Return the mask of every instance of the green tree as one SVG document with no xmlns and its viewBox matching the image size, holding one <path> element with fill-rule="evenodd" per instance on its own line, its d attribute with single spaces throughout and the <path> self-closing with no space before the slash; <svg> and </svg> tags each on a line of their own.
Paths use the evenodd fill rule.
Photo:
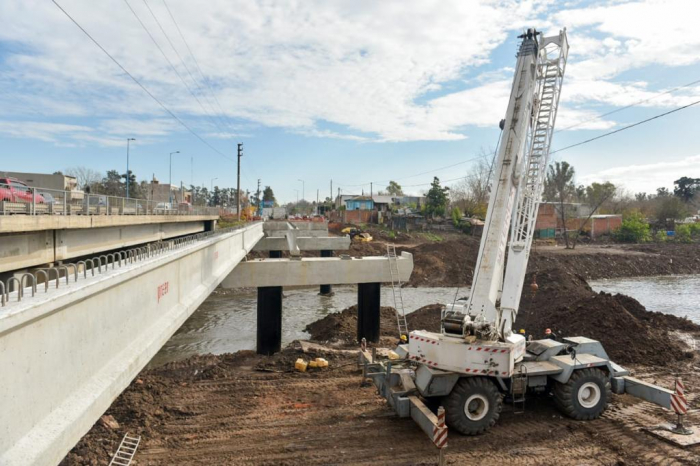
<svg viewBox="0 0 700 466">
<path fill-rule="evenodd" d="M 665 228 L 672 227 L 676 220 L 684 219 L 688 214 L 688 209 L 680 197 L 672 196 L 663 196 L 656 199 L 656 207 L 653 214 L 656 220 L 656 224 Z"/>
<path fill-rule="evenodd" d="M 276 201 L 273 190 L 270 186 L 266 186 L 263 191 L 263 196 L 262 198 L 264 202 L 271 202 L 275 203 Z"/>
<path fill-rule="evenodd" d="M 700 191 L 700 178 L 690 178 L 685 176 L 674 181 L 674 195 L 678 197 L 686 203 L 693 199 L 696 193 Z"/>
<path fill-rule="evenodd" d="M 558 202 L 558 210 L 564 230 L 564 237 L 566 248 L 571 248 L 567 232 L 566 233 L 567 217 L 566 203 L 570 202 L 572 197 L 576 193 L 576 188 L 573 181 L 575 175 L 575 171 L 573 167 L 565 161 L 561 161 L 549 166 L 549 170 L 546 177 L 544 190 L 549 202 Z"/>
<path fill-rule="evenodd" d="M 214 186 L 209 202 L 209 205 L 213 207 L 216 206 L 221 206 L 222 204 L 222 193 L 219 187 L 218 186 Z"/>
<path fill-rule="evenodd" d="M 630 242 L 639 243 L 649 241 L 651 238 L 649 225 L 639 211 L 633 211 L 623 219 L 622 225 L 618 229 L 614 231 L 614 236 L 617 241 L 624 242 Z"/>
<path fill-rule="evenodd" d="M 123 196 L 125 193 L 125 187 L 121 181 L 122 177 L 117 170 L 108 170 L 105 177 L 101 180 L 101 193 L 105 194 L 109 196 Z"/>
<path fill-rule="evenodd" d="M 667 188 L 663 187 L 659 187 L 661 188 L 657 188 L 657 197 L 663 197 L 670 196 L 670 193 Z"/>
<path fill-rule="evenodd" d="M 459 226 L 462 217 L 462 213 L 459 207 L 454 207 L 451 212 L 451 215 L 454 226 L 457 227 Z"/>
<path fill-rule="evenodd" d="M 431 187 L 426 196 L 426 214 L 433 217 L 438 216 L 444 217 L 448 201 L 448 195 L 449 187 L 442 187 L 438 177 L 434 177 Z"/>
<path fill-rule="evenodd" d="M 387 193 L 392 196 L 402 196 L 403 194 L 402 188 L 398 183 L 394 181 L 390 181 L 390 182 L 386 189 Z"/>
</svg>

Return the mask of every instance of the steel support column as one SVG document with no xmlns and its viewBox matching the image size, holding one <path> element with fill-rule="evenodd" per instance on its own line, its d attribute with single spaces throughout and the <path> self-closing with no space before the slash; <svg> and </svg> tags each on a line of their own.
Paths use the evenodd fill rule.
<svg viewBox="0 0 700 466">
<path fill-rule="evenodd" d="M 257 292 L 257 354 L 269 355 L 281 351 L 282 319 L 282 296 L 283 288 L 279 286 L 271 287 L 258 287 Z"/>
<path fill-rule="evenodd" d="M 358 286 L 358 318 L 357 337 L 360 342 L 364 337 L 367 342 L 378 342 L 380 334 L 380 307 L 381 283 L 360 283 Z"/>
<path fill-rule="evenodd" d="M 327 296 L 329 296 L 333 294 L 332 289 L 332 285 L 330 284 L 323 284 L 321 285 L 320 286 L 320 295 Z M 320 256 L 323 257 L 333 257 L 333 251 L 331 250 L 321 250 L 321 252 Z"/>
</svg>

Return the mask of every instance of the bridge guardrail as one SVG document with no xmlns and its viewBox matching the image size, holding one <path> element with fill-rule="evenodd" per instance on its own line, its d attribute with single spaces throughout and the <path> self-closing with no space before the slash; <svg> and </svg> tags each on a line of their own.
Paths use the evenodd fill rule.
<svg viewBox="0 0 700 466">
<path fill-rule="evenodd" d="M 25 295 L 25 283 L 29 284 L 32 298 L 38 293 L 38 284 L 44 284 L 44 293 L 48 293 L 53 281 L 51 277 L 55 275 L 55 288 L 59 289 L 61 280 L 65 277 L 65 285 L 68 286 L 70 282 L 70 276 L 73 275 L 73 283 L 77 282 L 82 272 L 83 279 L 88 279 L 88 270 L 91 276 L 95 276 L 95 270 L 99 275 L 111 269 L 128 265 L 194 244 L 199 241 L 235 231 L 249 226 L 257 222 L 253 222 L 227 228 L 199 233 L 169 240 L 149 243 L 143 246 L 101 255 L 76 262 L 63 264 L 58 266 L 41 268 L 33 273 L 25 273 L 20 277 L 10 277 L 4 283 L 0 280 L 0 308 L 7 306 L 10 302 L 11 297 L 16 297 L 16 302 L 20 302 Z M 44 282 L 39 282 L 40 275 L 44 278 Z M 30 279 L 25 282 L 25 278 Z M 16 293 L 16 296 L 10 296 Z"/>
<path fill-rule="evenodd" d="M 219 207 L 193 206 L 188 203 L 179 203 L 159 202 L 151 200 L 86 193 L 82 191 L 59 190 L 39 187 L 29 187 L 19 183 L 0 183 L 0 215 L 22 214 L 31 215 L 219 215 Z"/>
</svg>

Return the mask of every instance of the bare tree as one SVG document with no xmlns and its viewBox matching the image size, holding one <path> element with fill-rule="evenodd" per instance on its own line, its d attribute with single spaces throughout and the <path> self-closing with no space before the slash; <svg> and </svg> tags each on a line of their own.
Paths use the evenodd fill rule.
<svg viewBox="0 0 700 466">
<path fill-rule="evenodd" d="M 84 190 L 87 186 L 91 186 L 101 181 L 103 177 L 101 173 L 93 169 L 82 166 L 72 167 L 66 169 L 65 172 L 66 175 L 75 177 L 77 184 L 78 188 Z"/>
<path fill-rule="evenodd" d="M 585 188 L 585 194 L 581 200 L 585 200 L 590 205 L 590 212 L 588 216 L 584 221 L 580 223 L 578 230 L 575 233 L 573 240 L 572 249 L 574 249 L 583 230 L 597 210 L 615 195 L 617 189 L 615 185 L 609 182 L 601 183 L 594 182 L 589 186 Z"/>
<path fill-rule="evenodd" d="M 484 217 L 489 200 L 490 180 L 493 168 L 493 161 L 492 154 L 482 149 L 482 153 L 483 157 L 473 166 L 465 178 L 456 184 L 451 190 L 451 195 L 453 203 L 457 204 L 464 213 L 471 216 L 477 216 Z"/>
</svg>

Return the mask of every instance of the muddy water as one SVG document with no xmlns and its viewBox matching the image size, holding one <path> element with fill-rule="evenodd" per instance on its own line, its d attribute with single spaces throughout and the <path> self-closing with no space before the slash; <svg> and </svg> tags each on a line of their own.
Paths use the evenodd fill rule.
<svg viewBox="0 0 700 466">
<path fill-rule="evenodd" d="M 219 354 L 255 348 L 257 292 L 246 292 L 223 290 L 218 290 L 210 296 L 165 345 L 148 366 L 155 367 L 171 361 L 179 360 L 197 354 Z M 283 345 L 297 339 L 303 339 L 309 336 L 304 330 L 305 326 L 331 313 L 338 312 L 357 303 L 357 288 L 350 286 L 334 287 L 334 295 L 330 297 L 318 296 L 318 288 L 308 289 L 285 289 L 283 307 Z M 404 307 L 407 313 L 426 305 L 454 301 L 457 288 L 402 288 Z M 394 307 L 394 299 L 390 287 L 382 287 L 381 304 Z M 468 295 L 468 289 L 461 288 L 458 297 Z"/>
<path fill-rule="evenodd" d="M 635 278 L 613 279 L 599 280 L 590 282 L 591 287 L 596 291 L 625 294 L 636 299 L 649 310 L 675 315 L 681 317 L 687 317 L 696 323 L 700 323 L 700 275 L 677 275 L 675 276 L 640 277 Z"/>
</svg>

